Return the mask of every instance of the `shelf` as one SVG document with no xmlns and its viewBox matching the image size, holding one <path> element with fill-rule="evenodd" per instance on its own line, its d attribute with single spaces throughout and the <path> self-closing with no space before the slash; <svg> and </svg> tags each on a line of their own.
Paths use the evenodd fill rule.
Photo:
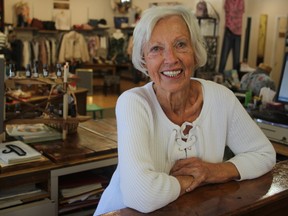
<svg viewBox="0 0 288 216">
<path fill-rule="evenodd" d="M 2 199 L 0 202 L 0 210 L 3 209 L 10 207 L 9 208 L 13 207 L 13 206 L 21 204 L 22 205 L 36 201 L 45 199 L 50 197 L 49 193 L 46 191 L 39 189 L 39 191 L 31 192 L 27 192 L 27 194 L 19 195 L 14 195 L 14 196 L 10 198 Z M 18 189 L 17 186 L 16 189 Z M 6 203 L 3 203 L 4 202 Z"/>
<path fill-rule="evenodd" d="M 49 199 L 45 198 L 47 199 L 44 199 L 16 206 L 12 208 L 8 208 L 6 209 L 0 210 L 1 215 L 22 215 L 37 216 L 41 215 L 42 216 L 48 216 L 55 215 L 53 213 L 55 210 L 55 203 Z"/>
<path fill-rule="evenodd" d="M 14 78 L 9 78 L 5 80 L 5 83 L 8 87 L 13 83 L 25 85 L 50 85 L 63 84 L 63 82 L 61 78 L 54 77 L 42 78 L 34 78 L 16 77 L 12 77 Z"/>
<path fill-rule="evenodd" d="M 16 27 L 15 26 L 14 31 L 19 32 L 30 32 L 42 34 L 58 34 L 62 32 L 66 32 L 75 31 L 81 33 L 81 32 L 85 33 L 96 32 L 100 32 L 109 30 L 109 27 L 103 28 L 85 29 L 79 29 L 61 30 L 48 30 L 40 29 L 33 27 Z"/>
<path fill-rule="evenodd" d="M 110 28 L 97 28 L 89 30 L 85 29 L 79 29 L 59 30 L 50 30 L 40 29 L 32 27 L 17 27 L 13 29 L 13 30 L 17 39 L 30 41 L 39 36 L 56 39 L 58 45 L 60 41 L 61 40 L 58 40 L 61 34 L 65 34 L 73 31 L 84 35 L 89 36 L 89 35 L 93 36 L 97 35 L 104 36 L 108 35 L 108 29 Z"/>
<path fill-rule="evenodd" d="M 86 171 L 79 173 L 70 174 L 63 176 L 59 176 L 59 192 L 60 196 L 59 201 L 59 213 L 69 212 L 73 212 L 81 210 L 84 208 L 91 207 L 95 208 L 99 201 L 101 195 L 104 190 L 107 186 L 110 178 L 111 178 L 111 173 L 105 172 L 105 168 L 99 169 Z"/>
<path fill-rule="evenodd" d="M 5 124 L 35 124 L 40 123 L 49 124 L 53 123 L 62 124 L 65 122 L 69 124 L 76 123 L 84 122 L 92 118 L 89 116 L 78 116 L 76 117 L 68 117 L 65 121 L 64 119 L 59 117 L 60 118 L 43 118 L 25 119 L 19 119 L 21 118 L 15 119 L 11 119 L 5 120 Z"/>
</svg>

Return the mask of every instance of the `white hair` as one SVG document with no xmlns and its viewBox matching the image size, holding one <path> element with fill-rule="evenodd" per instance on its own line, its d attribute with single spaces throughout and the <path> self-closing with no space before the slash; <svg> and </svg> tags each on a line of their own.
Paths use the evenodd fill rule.
<svg viewBox="0 0 288 216">
<path fill-rule="evenodd" d="M 136 26 L 133 33 L 133 42 L 132 61 L 135 68 L 148 76 L 148 73 L 145 64 L 143 49 L 144 45 L 150 40 L 151 34 L 156 24 L 159 20 L 168 16 L 175 15 L 181 16 L 187 25 L 190 33 L 192 45 L 194 52 L 195 56 L 196 64 L 194 69 L 204 66 L 207 60 L 206 44 L 200 32 L 200 29 L 196 18 L 192 12 L 188 9 L 183 6 L 157 6 L 148 9 L 144 11 L 140 20 Z"/>
</svg>

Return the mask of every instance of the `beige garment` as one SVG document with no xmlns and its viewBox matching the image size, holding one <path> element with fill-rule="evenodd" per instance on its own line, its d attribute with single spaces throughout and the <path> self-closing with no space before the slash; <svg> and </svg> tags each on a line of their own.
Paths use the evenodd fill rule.
<svg viewBox="0 0 288 216">
<path fill-rule="evenodd" d="M 89 53 L 87 43 L 83 35 L 74 31 L 70 31 L 70 32 L 65 34 L 63 37 L 60 49 L 58 60 L 59 63 L 63 63 L 67 61 L 77 61 L 88 62 L 90 58 L 89 57 Z"/>
<path fill-rule="evenodd" d="M 55 22 L 55 26 L 57 30 L 70 30 L 71 26 L 70 28 L 70 12 L 65 10 L 60 10 L 62 11 L 58 11 L 54 13 L 54 17 L 53 17 Z"/>
<path fill-rule="evenodd" d="M 46 64 L 48 64 L 47 59 L 48 59 L 47 56 L 47 50 L 46 43 L 44 38 L 41 38 L 39 41 L 39 62 L 40 60 L 43 65 Z"/>
<path fill-rule="evenodd" d="M 29 45 L 30 46 L 28 41 L 24 41 L 22 42 L 23 44 L 23 56 L 22 63 L 22 67 L 26 67 L 26 65 L 30 63 L 31 53 L 29 49 L 30 49 Z"/>
</svg>

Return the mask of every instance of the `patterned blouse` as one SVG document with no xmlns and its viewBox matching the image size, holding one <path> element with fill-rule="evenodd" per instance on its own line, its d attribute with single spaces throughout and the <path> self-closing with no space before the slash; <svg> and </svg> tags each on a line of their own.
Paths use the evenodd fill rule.
<svg viewBox="0 0 288 216">
<path fill-rule="evenodd" d="M 269 89 L 274 90 L 276 89 L 274 81 L 270 78 L 271 77 L 264 72 L 264 71 L 259 68 L 257 68 L 256 71 L 252 72 L 250 72 L 244 75 L 241 80 L 240 87 L 241 90 L 251 90 L 255 96 L 259 96 L 259 95 L 261 88 L 266 87 L 271 88 Z"/>
</svg>

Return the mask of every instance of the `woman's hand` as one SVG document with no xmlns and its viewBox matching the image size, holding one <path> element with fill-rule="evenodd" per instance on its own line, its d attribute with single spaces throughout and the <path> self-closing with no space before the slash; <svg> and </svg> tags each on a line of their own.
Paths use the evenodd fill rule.
<svg viewBox="0 0 288 216">
<path fill-rule="evenodd" d="M 226 182 L 233 179 L 239 179 L 240 177 L 239 173 L 235 165 L 229 162 L 219 163 L 211 163 L 205 162 L 198 158 L 193 157 L 186 159 L 178 160 L 172 168 L 170 174 L 176 177 L 179 176 L 191 176 L 194 178 L 189 187 L 186 188 L 186 192 L 189 192 L 193 190 L 198 186 L 210 183 L 217 183 Z"/>
</svg>

